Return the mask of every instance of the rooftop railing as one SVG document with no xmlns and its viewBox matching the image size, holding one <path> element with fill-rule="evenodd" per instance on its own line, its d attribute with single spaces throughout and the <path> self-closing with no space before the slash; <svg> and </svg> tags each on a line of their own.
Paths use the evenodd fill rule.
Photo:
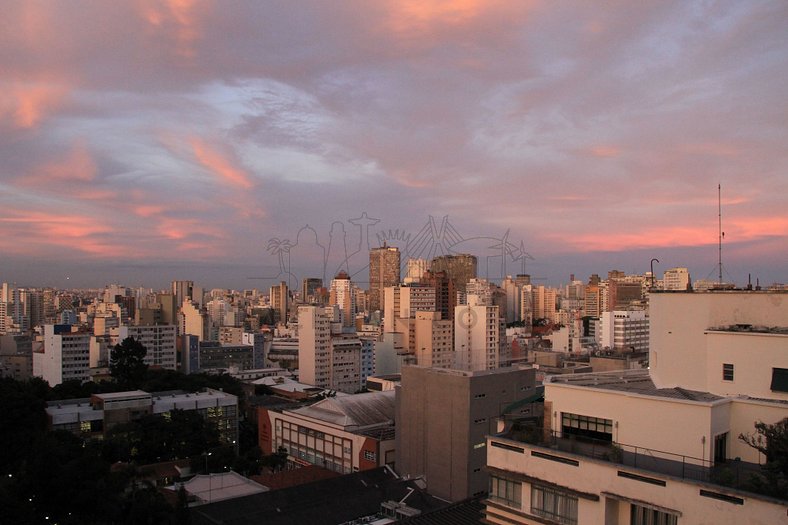
<svg viewBox="0 0 788 525">
<path fill-rule="evenodd" d="M 524 443 L 553 450 L 604 461 L 688 480 L 699 481 L 747 490 L 747 483 L 752 475 L 761 471 L 760 465 L 744 462 L 737 459 L 716 462 L 707 458 L 700 458 L 654 449 L 576 435 L 571 435 L 534 427 L 521 429 L 515 428 L 498 436 Z"/>
</svg>

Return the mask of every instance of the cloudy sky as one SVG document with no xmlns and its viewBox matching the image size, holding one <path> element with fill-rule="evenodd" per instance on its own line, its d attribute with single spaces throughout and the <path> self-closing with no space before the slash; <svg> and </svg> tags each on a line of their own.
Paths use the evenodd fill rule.
<svg viewBox="0 0 788 525">
<path fill-rule="evenodd" d="M 643 273 L 654 256 L 657 271 L 687 265 L 694 279 L 717 278 L 717 185 L 722 184 L 725 279 L 745 284 L 749 272 L 763 284 L 788 281 L 788 3 L 760 1 L 548 2 L 522 0 L 170 1 L 0 1 L 0 279 L 26 285 L 101 286 L 111 281 L 160 287 L 172 279 L 192 279 L 208 287 L 263 288 L 282 275 L 282 260 L 305 274 L 333 273 L 340 230 L 345 232 L 345 255 L 386 237 L 416 255 L 413 244 L 432 217 L 429 247 L 466 252 L 459 242 L 479 236 L 478 250 L 492 249 L 508 230 L 507 274 L 522 271 L 517 255 L 527 251 L 526 272 L 553 284 L 615 269 Z M 312 253 L 296 254 L 311 235 Z"/>
</svg>

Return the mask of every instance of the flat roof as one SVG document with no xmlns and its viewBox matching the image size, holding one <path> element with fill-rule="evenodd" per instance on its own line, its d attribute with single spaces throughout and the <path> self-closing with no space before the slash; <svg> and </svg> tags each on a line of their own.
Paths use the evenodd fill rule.
<svg viewBox="0 0 788 525">
<path fill-rule="evenodd" d="M 133 390 L 135 391 L 130 391 L 110 393 L 99 393 L 92 395 L 104 401 L 110 401 L 124 399 L 134 398 L 151 397 L 151 394 L 147 392 L 139 390 Z"/>
<path fill-rule="evenodd" d="M 680 387 L 664 388 L 657 388 L 650 376 L 648 370 L 631 370 L 608 372 L 586 373 L 545 377 L 544 384 L 562 384 L 602 390 L 607 390 L 630 393 L 654 397 L 704 402 L 713 402 L 727 398 L 706 392 L 685 389 Z"/>
</svg>

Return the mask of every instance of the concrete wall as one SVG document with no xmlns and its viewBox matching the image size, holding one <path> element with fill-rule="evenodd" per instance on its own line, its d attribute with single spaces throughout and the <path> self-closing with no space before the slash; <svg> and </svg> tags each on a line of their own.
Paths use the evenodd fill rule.
<svg viewBox="0 0 788 525">
<path fill-rule="evenodd" d="M 770 525 L 786 522 L 786 506 L 776 501 L 735 492 L 718 486 L 681 480 L 625 467 L 611 463 L 558 452 L 551 449 L 534 448 L 519 442 L 491 437 L 488 441 L 488 466 L 508 472 L 510 478 L 521 482 L 521 506 L 508 511 L 506 506 L 488 507 L 487 520 L 492 523 L 510 524 L 515 523 L 544 523 L 525 516 L 531 514 L 531 480 L 534 478 L 582 493 L 578 498 L 578 523 L 585 525 L 628 525 L 631 501 L 679 513 L 678 524 L 707 525 Z M 742 499 L 741 505 L 700 495 L 701 489 Z M 533 456 L 532 450 L 575 460 L 579 463 L 573 465 Z M 619 471 L 636 474 L 664 481 L 664 486 L 619 476 Z M 493 446 L 492 441 L 523 450 L 510 450 Z M 496 513 L 508 517 L 509 521 L 495 518 Z"/>
<path fill-rule="evenodd" d="M 438 497 L 452 501 L 458 501 L 488 489 L 488 476 L 484 469 L 486 458 L 486 435 L 496 431 L 495 419 L 507 405 L 526 397 L 533 392 L 535 370 L 501 369 L 494 371 L 470 372 L 426 368 L 406 365 L 402 370 L 402 384 L 397 389 L 396 469 L 401 475 L 424 476 L 430 493 Z"/>
<path fill-rule="evenodd" d="M 709 391 L 708 375 L 698 371 L 707 371 L 708 359 L 706 331 L 711 328 L 735 324 L 747 324 L 769 326 L 788 326 L 788 294 L 777 292 L 726 291 L 722 292 L 701 292 L 687 293 L 675 292 L 650 294 L 650 366 L 652 378 L 659 387 L 681 386 L 691 390 Z"/>
<path fill-rule="evenodd" d="M 552 401 L 552 413 L 544 417 L 553 417 L 552 426 L 555 431 L 561 431 L 561 413 L 565 412 L 613 420 L 613 440 L 618 443 L 646 448 L 706 460 L 710 459 L 713 411 L 727 410 L 719 405 L 666 398 L 659 398 L 550 383 L 545 384 L 545 399 Z M 677 439 L 677 431 L 681 432 L 681 439 Z"/>
<path fill-rule="evenodd" d="M 771 391 L 772 368 L 788 368 L 788 335 L 745 332 L 707 332 L 705 337 L 708 351 L 707 363 L 708 367 L 706 379 L 709 391 L 722 395 L 733 395 L 744 394 L 754 397 L 788 400 L 788 392 Z M 723 380 L 723 363 L 734 365 L 734 381 Z"/>
</svg>

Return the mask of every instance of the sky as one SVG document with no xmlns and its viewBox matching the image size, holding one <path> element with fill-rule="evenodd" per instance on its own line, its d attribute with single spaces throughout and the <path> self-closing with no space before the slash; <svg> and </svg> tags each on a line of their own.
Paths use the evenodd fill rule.
<svg viewBox="0 0 788 525">
<path fill-rule="evenodd" d="M 385 240 L 411 257 L 472 251 L 480 256 L 483 277 L 524 272 L 552 285 L 618 269 L 631 273 L 662 270 L 687 266 L 694 280 L 718 277 L 718 184 L 721 188 L 724 281 L 788 282 L 788 3 L 761 1 L 544 2 L 527 0 L 163 1 L 0 0 L 0 280 L 30 286 L 99 287 L 111 282 L 160 287 L 175 279 L 190 279 L 208 288 L 265 288 L 276 281 L 310 276 L 329 277 L 344 265 L 363 283 L 365 251 Z"/>
</svg>

